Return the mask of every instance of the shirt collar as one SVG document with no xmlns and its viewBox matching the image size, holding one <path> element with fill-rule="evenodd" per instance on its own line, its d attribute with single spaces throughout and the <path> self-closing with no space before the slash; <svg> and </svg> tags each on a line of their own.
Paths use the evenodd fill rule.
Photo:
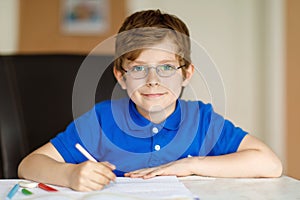
<svg viewBox="0 0 300 200">
<path fill-rule="evenodd" d="M 141 127 L 151 126 L 155 125 L 155 126 L 171 130 L 177 130 L 179 127 L 182 120 L 181 119 L 181 109 L 180 102 L 178 99 L 176 102 L 176 106 L 174 112 L 163 122 L 159 124 L 155 124 L 150 121 L 144 117 L 138 112 L 134 103 L 131 99 L 129 102 L 129 111 L 130 117 L 136 125 L 140 126 Z"/>
</svg>

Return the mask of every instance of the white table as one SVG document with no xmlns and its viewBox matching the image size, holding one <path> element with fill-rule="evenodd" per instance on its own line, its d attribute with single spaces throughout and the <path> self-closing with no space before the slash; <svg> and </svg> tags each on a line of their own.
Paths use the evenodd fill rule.
<svg viewBox="0 0 300 200">
<path fill-rule="evenodd" d="M 283 176 L 279 178 L 273 178 L 241 179 L 219 178 L 209 178 L 193 176 L 179 178 L 184 184 L 192 193 L 196 195 L 202 200 L 238 200 L 243 199 L 264 200 L 268 199 L 273 200 L 277 199 L 280 200 L 292 200 L 296 199 L 300 200 L 300 181 L 286 176 Z"/>
<path fill-rule="evenodd" d="M 243 179 L 229 178 L 211 178 L 195 176 L 185 177 L 179 178 L 179 181 L 183 183 L 191 192 L 201 200 L 243 200 L 247 199 L 260 200 L 268 200 L 266 199 L 275 200 L 292 200 L 296 199 L 300 200 L 300 181 L 286 176 L 283 176 L 279 178 L 256 178 Z M 84 199 L 99 199 L 97 198 L 85 198 L 88 196 L 92 196 L 87 193 L 81 193 L 73 191 L 67 188 L 57 187 L 60 191 L 64 198 L 54 196 L 56 194 L 44 192 L 43 194 L 46 199 L 51 199 L 55 198 L 56 200 L 63 199 L 82 199 L 81 197 L 85 197 Z M 3 199 L 11 187 L 20 180 L 6 179 L 0 179 L 0 199 Z M 18 194 L 11 200 L 24 199 L 35 199 L 30 197 Z M 139 199 L 148 200 L 148 198 L 133 198 L 117 197 L 116 199 Z"/>
</svg>

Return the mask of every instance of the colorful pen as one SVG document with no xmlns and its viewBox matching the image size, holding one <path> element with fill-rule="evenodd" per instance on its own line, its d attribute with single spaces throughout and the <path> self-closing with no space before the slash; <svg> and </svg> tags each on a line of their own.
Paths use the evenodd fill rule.
<svg viewBox="0 0 300 200">
<path fill-rule="evenodd" d="M 32 192 L 24 188 L 21 190 L 24 195 L 29 195 L 34 194 Z"/>
<path fill-rule="evenodd" d="M 20 186 L 18 185 L 20 184 L 15 184 L 14 186 L 9 192 L 6 197 L 6 200 L 8 200 L 12 199 L 12 198 L 17 192 Z"/>
<path fill-rule="evenodd" d="M 56 189 L 42 183 L 40 183 L 39 182 L 38 187 L 49 192 L 55 192 L 59 190 L 56 190 Z"/>
</svg>

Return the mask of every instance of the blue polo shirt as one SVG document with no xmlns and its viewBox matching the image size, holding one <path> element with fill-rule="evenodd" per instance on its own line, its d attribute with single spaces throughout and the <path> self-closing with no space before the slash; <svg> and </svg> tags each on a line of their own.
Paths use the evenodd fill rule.
<svg viewBox="0 0 300 200">
<path fill-rule="evenodd" d="M 227 154 L 236 152 L 242 140 L 247 133 L 240 128 L 233 125 L 232 123 L 213 111 L 211 104 L 205 104 L 200 101 L 193 101 L 177 100 L 175 111 L 163 122 L 159 124 L 153 123 L 141 115 L 137 110 L 134 103 L 128 98 L 106 101 L 96 104 L 93 109 L 72 122 L 64 131 L 51 140 L 51 142 L 67 163 L 80 163 L 87 160 L 75 147 L 75 143 L 80 143 L 97 161 L 108 161 L 118 168 L 114 171 L 117 176 L 122 176 L 126 172 L 138 169 L 157 166 L 183 158 L 191 156 L 214 156 Z"/>
</svg>

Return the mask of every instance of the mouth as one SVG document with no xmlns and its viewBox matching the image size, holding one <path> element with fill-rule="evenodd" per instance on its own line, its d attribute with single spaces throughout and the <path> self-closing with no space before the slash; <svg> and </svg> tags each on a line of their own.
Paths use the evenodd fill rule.
<svg viewBox="0 0 300 200">
<path fill-rule="evenodd" d="M 141 93 L 141 95 L 147 98 L 153 99 L 151 98 L 157 98 L 161 97 L 165 95 L 165 93 Z"/>
</svg>

